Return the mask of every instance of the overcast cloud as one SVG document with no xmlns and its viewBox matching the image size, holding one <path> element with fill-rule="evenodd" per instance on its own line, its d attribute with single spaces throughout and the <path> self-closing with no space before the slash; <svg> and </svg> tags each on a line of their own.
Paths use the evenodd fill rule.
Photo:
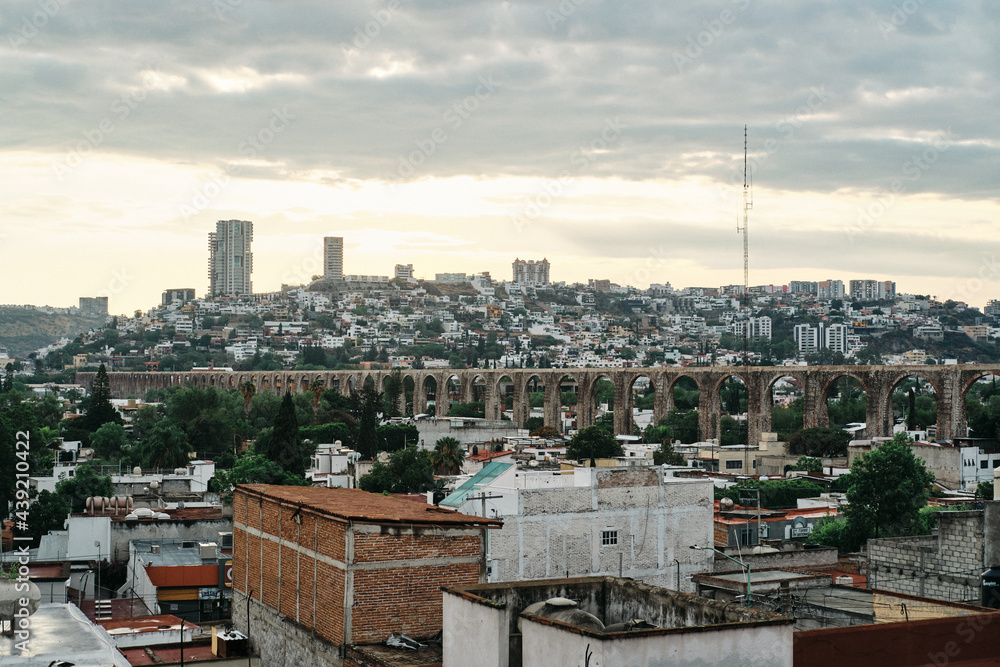
<svg viewBox="0 0 1000 667">
<path fill-rule="evenodd" d="M 114 311 L 147 308 L 169 287 L 205 288 L 205 236 L 219 218 L 255 220 L 255 287 L 273 291 L 327 234 L 345 236 L 351 273 L 391 273 L 393 263 L 415 263 L 417 272 L 490 270 L 503 279 L 514 256 L 549 258 L 555 280 L 596 277 L 687 285 L 742 282 L 741 246 L 734 230 L 742 183 L 743 125 L 748 126 L 755 204 L 751 219 L 751 283 L 783 283 L 795 279 L 894 277 L 901 291 L 944 294 L 975 274 L 981 256 L 995 247 L 1000 171 L 998 124 L 998 3 L 905 1 L 787 3 L 763 0 L 669 3 L 568 0 L 544 2 L 273 2 L 217 0 L 212 4 L 8 0 L 0 4 L 0 145 L 6 183 L 0 185 L 0 302 L 70 305 L 79 295 L 106 290 L 109 267 L 133 261 L 134 277 L 111 299 Z M 88 274 L 75 284 L 26 273 L 47 262 L 77 267 Z M 973 304 L 1000 296 L 1000 276 L 990 275 Z M 649 266 L 650 248 L 667 248 L 672 256 Z"/>
</svg>

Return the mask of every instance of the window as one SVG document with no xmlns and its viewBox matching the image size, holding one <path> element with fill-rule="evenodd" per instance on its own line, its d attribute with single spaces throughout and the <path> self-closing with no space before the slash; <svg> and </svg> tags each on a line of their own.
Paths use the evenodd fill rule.
<svg viewBox="0 0 1000 667">
<path fill-rule="evenodd" d="M 992 462 L 992 468 L 994 469 L 998 467 L 1000 467 L 1000 459 L 994 459 Z"/>
<path fill-rule="evenodd" d="M 615 529 L 606 529 L 601 532 L 601 546 L 614 546 L 618 545 L 618 531 Z"/>
<path fill-rule="evenodd" d="M 987 469 L 988 465 L 988 460 L 984 459 L 980 461 L 980 468 L 983 469 Z"/>
<path fill-rule="evenodd" d="M 743 460 L 726 460 L 726 469 L 743 469 Z"/>
</svg>

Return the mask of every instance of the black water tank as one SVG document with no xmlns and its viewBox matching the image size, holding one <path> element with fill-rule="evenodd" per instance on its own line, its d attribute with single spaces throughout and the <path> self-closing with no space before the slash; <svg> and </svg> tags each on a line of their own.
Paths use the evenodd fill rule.
<svg viewBox="0 0 1000 667">
<path fill-rule="evenodd" d="M 992 565 L 990 569 L 983 573 L 982 578 L 982 606 L 996 609 L 1000 609 L 1000 565 Z"/>
</svg>

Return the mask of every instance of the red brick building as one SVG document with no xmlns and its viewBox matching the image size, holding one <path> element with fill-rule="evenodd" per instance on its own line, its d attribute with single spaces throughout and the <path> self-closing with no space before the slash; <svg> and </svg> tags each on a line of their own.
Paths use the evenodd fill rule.
<svg viewBox="0 0 1000 667">
<path fill-rule="evenodd" d="M 233 615 L 237 629 L 246 630 L 248 612 L 250 619 L 249 635 L 264 664 L 342 664 L 347 645 L 384 642 L 392 633 L 402 633 L 414 638 L 429 638 L 442 630 L 442 587 L 485 583 L 486 529 L 503 525 L 499 521 L 464 515 L 403 499 L 369 493 L 356 489 L 259 485 L 239 485 L 234 492 Z"/>
</svg>

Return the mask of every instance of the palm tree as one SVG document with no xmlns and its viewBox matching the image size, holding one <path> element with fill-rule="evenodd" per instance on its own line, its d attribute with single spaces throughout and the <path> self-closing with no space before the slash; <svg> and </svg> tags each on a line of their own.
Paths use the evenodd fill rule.
<svg viewBox="0 0 1000 667">
<path fill-rule="evenodd" d="M 436 441 L 434 450 L 431 454 L 431 462 L 437 474 L 446 475 L 454 475 L 458 474 L 465 459 L 465 452 L 458 440 L 452 437 L 446 436 Z"/>
<path fill-rule="evenodd" d="M 324 392 L 324 382 L 321 380 L 314 380 L 308 389 L 312 393 L 313 399 L 314 425 L 318 424 L 321 399 Z"/>
<path fill-rule="evenodd" d="M 244 382 L 240 385 L 239 390 L 243 398 L 244 404 L 245 418 L 249 419 L 249 413 L 251 404 L 256 391 L 256 386 L 249 380 Z"/>
</svg>

